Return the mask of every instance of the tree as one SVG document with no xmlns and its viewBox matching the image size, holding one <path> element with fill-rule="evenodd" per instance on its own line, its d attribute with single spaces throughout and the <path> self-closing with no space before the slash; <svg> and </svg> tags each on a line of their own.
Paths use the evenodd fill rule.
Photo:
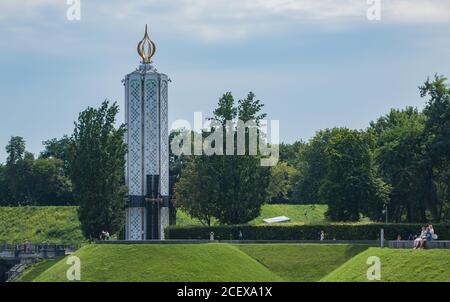
<svg viewBox="0 0 450 302">
<path fill-rule="evenodd" d="M 268 197 L 267 187 L 269 182 L 270 170 L 266 167 L 260 167 L 260 157 L 249 155 L 249 147 L 248 143 L 249 129 L 245 129 L 246 142 L 245 147 L 245 155 L 236 155 L 237 141 L 237 131 L 235 126 L 231 126 L 226 122 L 238 118 L 244 122 L 253 120 L 257 123 L 266 115 L 259 113 L 263 106 L 253 93 L 249 93 L 247 98 L 239 101 L 237 107 L 231 93 L 226 93 L 220 99 L 213 116 L 210 120 L 215 123 L 210 132 L 205 132 L 201 135 L 205 138 L 209 137 L 216 129 L 224 131 L 222 135 L 226 137 L 226 128 L 231 133 L 234 140 L 234 155 L 209 155 L 193 156 L 187 169 L 182 171 L 180 180 L 175 188 L 176 204 L 181 206 L 193 216 L 198 218 L 207 224 L 211 217 L 216 217 L 221 224 L 234 224 L 245 223 L 255 218 L 259 215 L 262 204 L 267 201 Z M 210 144 L 215 147 L 223 143 L 212 140 Z M 226 150 L 226 143 L 224 139 L 222 150 Z"/>
<path fill-rule="evenodd" d="M 25 151 L 25 142 L 23 138 L 19 136 L 12 136 L 6 147 L 6 151 L 8 155 L 7 160 L 7 164 L 12 164 L 16 163 L 20 160 L 24 159 Z"/>
<path fill-rule="evenodd" d="M 433 81 L 427 79 L 423 86 L 419 87 L 421 97 L 430 97 L 423 112 L 427 118 L 424 131 L 426 139 L 426 157 L 425 162 L 429 167 L 429 179 L 433 181 L 436 187 L 436 197 L 431 203 L 430 207 L 432 216 L 435 220 L 442 219 L 450 219 L 450 87 L 445 77 L 436 75 Z"/>
<path fill-rule="evenodd" d="M 328 208 L 326 215 L 330 220 L 337 221 L 359 221 L 361 213 L 367 215 L 373 219 L 378 220 L 382 217 L 381 212 L 384 205 L 387 201 L 390 188 L 379 178 L 375 174 L 370 146 L 371 144 L 370 139 L 366 133 L 354 130 L 350 130 L 345 128 L 339 128 L 334 131 L 334 135 L 330 139 L 328 145 L 325 150 L 327 169 L 327 174 L 320 187 L 319 192 L 320 198 L 328 204 Z"/>
<path fill-rule="evenodd" d="M 405 110 L 392 110 L 385 116 L 379 118 L 376 122 L 372 122 L 368 131 L 374 134 L 376 139 L 375 150 L 375 160 L 378 171 L 384 181 L 392 187 L 388 204 L 388 214 L 391 221 L 400 222 L 405 219 L 409 222 L 421 222 L 426 221 L 426 210 L 429 206 L 429 201 L 436 195 L 431 193 L 434 189 L 432 184 L 429 180 L 428 174 L 429 168 L 423 160 L 424 156 L 424 134 L 425 116 L 416 109 L 408 106 Z"/>
<path fill-rule="evenodd" d="M 287 200 L 291 194 L 292 178 L 296 170 L 285 162 L 280 162 L 271 168 L 271 173 L 269 185 L 268 190 L 268 194 L 272 201 L 283 200 Z"/>
<path fill-rule="evenodd" d="M 8 205 L 11 197 L 10 198 L 10 193 L 8 189 L 7 172 L 6 166 L 2 164 L 0 164 L 0 206 L 4 206 Z"/>
<path fill-rule="evenodd" d="M 292 144 L 282 143 L 279 146 L 279 159 L 280 161 L 288 163 L 289 166 L 293 167 L 297 167 L 300 163 L 299 164 L 300 159 L 300 155 L 303 151 L 303 150 L 307 145 L 305 142 L 301 141 L 297 141 Z"/>
<path fill-rule="evenodd" d="M 117 103 L 110 105 L 108 101 L 104 101 L 99 109 L 89 108 L 80 113 L 72 138 L 72 150 L 73 158 L 70 164 L 70 173 L 73 185 L 74 198 L 79 204 L 78 214 L 81 224 L 82 231 L 87 238 L 96 238 L 101 230 L 107 230 L 112 234 L 117 232 L 123 227 L 126 202 L 124 195 L 126 191 L 124 180 L 125 160 L 127 149 L 124 141 L 125 125 L 120 125 L 117 129 L 114 127 L 116 116 L 119 110 Z"/>
<path fill-rule="evenodd" d="M 49 158 L 45 159 L 38 159 L 33 161 L 28 180 L 30 195 L 31 193 L 30 199 L 34 205 L 73 205 L 72 185 L 70 179 L 65 175 L 64 168 L 64 164 L 62 160 L 54 158 Z"/>
<path fill-rule="evenodd" d="M 10 200 L 7 202 L 10 204 L 31 204 L 31 195 L 29 183 L 30 174 L 31 174 L 32 165 L 34 158 L 32 154 L 26 151 L 25 140 L 19 136 L 13 136 L 7 144 L 6 149 L 8 155 L 5 170 L 6 181 L 5 182 Z"/>
<path fill-rule="evenodd" d="M 245 223 L 255 218 L 259 215 L 262 204 L 268 200 L 268 194 L 267 189 L 270 176 L 270 170 L 266 167 L 260 167 L 260 157 L 249 154 L 250 128 L 245 128 L 245 155 L 223 156 L 210 156 L 206 159 L 214 170 L 213 174 L 220 186 L 216 196 L 216 217 L 221 223 L 230 224 L 236 224 Z M 245 99 L 239 100 L 237 106 L 234 106 L 234 100 L 230 92 L 225 94 L 219 102 L 218 107 L 214 112 L 213 120 L 220 122 L 224 131 L 227 129 L 226 121 L 235 117 L 243 122 L 254 121 L 255 123 L 254 128 L 259 125 L 260 120 L 267 115 L 261 112 L 263 105 L 251 91 Z M 233 131 L 235 154 L 237 154 L 237 129 L 229 129 L 229 131 Z M 224 150 L 226 150 L 226 144 L 224 141 Z M 223 137 L 226 137 L 225 132 Z"/>
<path fill-rule="evenodd" d="M 48 140 L 44 141 L 43 144 L 45 149 L 41 153 L 39 157 L 44 159 L 49 158 L 55 158 L 61 160 L 63 163 L 64 171 L 68 174 L 70 162 L 73 156 L 72 151 L 73 151 L 71 147 L 72 143 L 72 138 L 66 135 L 65 135 L 60 139 L 55 138 Z"/>
<path fill-rule="evenodd" d="M 191 216 L 197 218 L 204 225 L 210 226 L 215 212 L 215 203 L 211 200 L 217 190 L 216 185 L 212 181 L 205 161 L 197 160 L 194 156 L 186 158 L 186 164 L 183 169 L 181 179 L 176 183 L 175 198 L 175 206 L 179 209 L 183 210 Z"/>
<path fill-rule="evenodd" d="M 298 159 L 296 165 L 297 172 L 293 177 L 293 199 L 298 200 L 306 204 L 325 203 L 319 196 L 319 189 L 327 174 L 327 156 L 325 151 L 328 145 L 330 140 L 339 130 L 338 128 L 320 130 L 316 134 L 308 143 L 299 149 Z"/>
<path fill-rule="evenodd" d="M 0 200 L 3 205 L 65 205 L 73 203 L 71 191 L 71 183 L 64 171 L 62 161 L 52 158 L 35 160 L 33 154 L 27 152 L 24 139 L 20 137 L 12 137 L 6 148 L 8 153 L 8 158 L 7 163 L 4 167 L 0 167 Z"/>
</svg>

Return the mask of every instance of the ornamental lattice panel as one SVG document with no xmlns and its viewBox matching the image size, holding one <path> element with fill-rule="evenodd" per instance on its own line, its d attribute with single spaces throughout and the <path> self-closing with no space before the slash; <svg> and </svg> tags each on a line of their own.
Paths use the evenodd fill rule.
<svg viewBox="0 0 450 302">
<path fill-rule="evenodd" d="M 145 175 L 153 175 L 158 174 L 159 166 L 159 157 L 158 155 L 159 143 L 158 114 L 159 109 L 158 102 L 157 94 L 158 92 L 156 79 L 147 79 L 145 82 L 145 129 Z"/>
<path fill-rule="evenodd" d="M 160 95 L 161 99 L 160 101 L 161 111 L 160 123 L 161 133 L 161 147 L 160 151 L 161 169 L 161 173 L 160 177 L 161 181 L 160 188 L 161 186 L 161 196 L 168 196 L 169 192 L 169 151 L 168 118 L 168 84 L 167 80 L 161 80 L 161 91 Z"/>
<path fill-rule="evenodd" d="M 128 168 L 129 194 L 132 195 L 142 195 L 142 177 L 141 175 L 142 167 L 141 140 L 142 142 L 141 125 L 141 113 L 142 109 L 141 94 L 141 86 L 139 81 L 135 80 L 130 82 L 128 117 L 128 162 L 129 170 Z"/>
<path fill-rule="evenodd" d="M 144 223 L 143 218 L 143 208 L 142 208 L 133 207 L 128 209 L 129 213 L 128 212 L 129 218 L 129 222 L 128 226 L 129 230 L 129 240 L 142 240 L 143 234 L 143 227 Z"/>
</svg>

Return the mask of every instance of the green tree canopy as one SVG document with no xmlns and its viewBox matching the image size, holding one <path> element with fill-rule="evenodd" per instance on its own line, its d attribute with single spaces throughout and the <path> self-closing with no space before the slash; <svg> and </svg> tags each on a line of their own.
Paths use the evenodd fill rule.
<svg viewBox="0 0 450 302">
<path fill-rule="evenodd" d="M 6 147 L 6 151 L 8 155 L 7 159 L 7 163 L 9 164 L 13 164 L 19 161 L 20 160 L 24 159 L 25 153 L 25 141 L 22 137 L 18 136 L 12 136 Z"/>
<path fill-rule="evenodd" d="M 299 148 L 298 159 L 296 163 L 296 168 L 298 172 L 294 175 L 293 194 L 294 199 L 306 204 L 321 203 L 325 202 L 319 195 L 319 189 L 327 174 L 327 157 L 326 150 L 330 140 L 339 130 L 337 127 L 332 129 L 325 129 L 317 132 L 315 136 L 306 144 Z"/>
<path fill-rule="evenodd" d="M 182 171 L 180 180 L 175 189 L 176 204 L 184 209 L 194 217 L 198 218 L 206 224 L 210 222 L 211 217 L 217 218 L 220 223 L 229 224 L 246 223 L 259 215 L 261 206 L 268 198 L 267 190 L 269 182 L 270 170 L 266 167 L 260 167 L 260 157 L 248 155 L 248 128 L 245 132 L 246 138 L 246 155 L 210 155 L 193 156 L 188 166 Z M 260 112 L 263 106 L 253 93 L 249 93 L 247 98 L 239 101 L 237 107 L 231 93 L 227 92 L 219 100 L 218 105 L 211 120 L 219 123 L 222 127 L 224 138 L 226 137 L 227 121 L 239 119 L 245 122 L 251 120 L 258 122 L 266 116 Z M 231 130 L 234 138 L 234 149 L 236 154 L 237 136 L 235 127 Z M 208 137 L 215 129 L 211 131 L 203 133 L 204 138 Z M 211 145 L 222 143 L 212 140 Z M 223 150 L 226 150 L 226 144 L 224 139 L 223 145 Z"/>
<path fill-rule="evenodd" d="M 330 138 L 329 143 L 325 149 L 327 169 L 326 175 L 320 187 L 319 192 L 320 197 L 328 204 L 328 209 L 326 214 L 329 219 L 335 221 L 359 221 L 361 213 L 368 216 L 373 219 L 378 220 L 382 217 L 381 213 L 384 205 L 387 201 L 390 188 L 381 179 L 376 176 L 372 158 L 370 137 L 364 132 L 343 128 L 335 129 L 333 136 Z"/>
<path fill-rule="evenodd" d="M 405 110 L 391 110 L 389 114 L 379 118 L 376 122 L 372 122 L 368 131 L 375 134 L 376 140 L 375 159 L 378 170 L 384 181 L 388 183 L 392 188 L 388 205 L 388 214 L 391 221 L 401 222 L 405 218 L 409 222 L 425 221 L 425 211 L 428 206 L 427 204 L 431 198 L 426 166 L 422 164 L 424 149 L 424 132 L 425 116 L 416 109 L 408 106 Z"/>
<path fill-rule="evenodd" d="M 291 193 L 292 185 L 292 178 L 296 171 L 296 169 L 289 165 L 285 162 L 280 162 L 271 168 L 271 172 L 269 185 L 268 190 L 269 197 L 273 200 L 277 201 L 280 200 L 286 200 L 290 197 Z"/>
<path fill-rule="evenodd" d="M 126 190 L 124 181 L 125 157 L 127 149 L 124 142 L 125 124 L 115 128 L 115 120 L 119 109 L 116 103 L 110 105 L 108 101 L 104 101 L 99 109 L 89 108 L 80 113 L 72 138 L 72 150 L 73 158 L 70 165 L 70 173 L 73 185 L 74 196 L 79 205 L 78 213 L 84 235 L 88 238 L 96 238 L 103 229 L 115 235 L 123 226 L 125 215 L 124 211 L 126 203 L 125 196 Z"/>
<path fill-rule="evenodd" d="M 52 158 L 36 160 L 32 154 L 26 151 L 25 140 L 21 137 L 12 137 L 6 148 L 8 155 L 8 159 L 6 165 L 1 167 L 0 176 L 0 203 L 4 205 L 62 205 L 71 204 L 73 200 L 71 190 L 71 183 L 69 179 L 65 174 L 63 170 L 63 163 L 58 159 Z"/>
<path fill-rule="evenodd" d="M 450 220 L 450 87 L 447 78 L 435 75 L 434 80 L 428 79 L 423 86 L 419 87 L 421 96 L 429 98 L 425 108 L 424 113 L 427 118 L 424 131 L 426 139 L 426 150 L 427 154 L 425 163 L 430 167 L 429 180 L 433 182 L 436 187 L 436 198 L 432 210 L 432 214 L 436 219 L 443 219 Z"/>
</svg>

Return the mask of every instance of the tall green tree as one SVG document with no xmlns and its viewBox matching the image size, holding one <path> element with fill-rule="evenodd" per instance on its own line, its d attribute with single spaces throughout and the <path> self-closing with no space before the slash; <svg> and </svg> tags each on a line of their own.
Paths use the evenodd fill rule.
<svg viewBox="0 0 450 302">
<path fill-rule="evenodd" d="M 374 169 L 372 156 L 370 139 L 366 133 L 354 130 L 350 130 L 345 128 L 339 128 L 334 133 L 325 150 L 327 161 L 327 174 L 320 187 L 319 192 L 320 197 L 328 204 L 327 217 L 333 221 L 359 221 L 361 214 L 370 216 L 371 219 L 380 220 L 382 216 L 382 210 L 388 199 L 390 188 L 381 179 L 377 177 Z"/>
<path fill-rule="evenodd" d="M 215 125 L 211 131 L 203 133 L 203 137 L 207 138 L 215 131 L 225 131 L 221 134 L 226 137 L 226 129 L 232 132 L 234 155 L 208 155 L 194 156 L 187 170 L 181 173 L 181 178 L 175 189 L 176 203 L 180 205 L 192 215 L 208 223 L 211 217 L 216 217 L 221 224 L 233 224 L 246 223 L 259 215 L 262 204 L 267 201 L 270 170 L 266 167 L 260 167 L 260 156 L 249 155 L 248 148 L 249 129 L 245 130 L 246 141 L 245 148 L 245 155 L 236 155 L 237 141 L 237 132 L 235 126 L 231 126 L 226 122 L 237 118 L 245 122 L 252 120 L 259 122 L 266 115 L 260 112 L 263 106 L 253 93 L 249 93 L 246 98 L 239 101 L 237 105 L 231 93 L 226 93 L 219 100 L 218 105 L 211 119 Z M 214 147 L 221 143 L 225 153 L 226 147 L 226 142 L 212 140 L 210 144 Z M 200 208 L 208 212 L 208 218 L 203 217 L 206 212 L 199 214 Z"/>
<path fill-rule="evenodd" d="M 450 221 L 450 87 L 447 78 L 436 75 L 433 80 L 428 79 L 420 88 L 419 86 L 421 97 L 428 97 L 428 101 L 423 112 L 427 118 L 425 126 L 426 148 L 426 159 L 425 163 L 430 167 L 429 171 L 429 179 L 432 180 L 436 187 L 436 198 L 430 202 L 430 208 L 432 216 L 436 220 L 445 219 Z"/>
<path fill-rule="evenodd" d="M 324 203 L 319 194 L 319 190 L 328 172 L 326 148 L 329 144 L 330 139 L 340 130 L 337 127 L 332 129 L 326 129 L 318 131 L 315 135 L 309 142 L 299 149 L 298 158 L 296 165 L 297 172 L 293 177 L 293 199 L 298 200 L 306 204 Z"/>
<path fill-rule="evenodd" d="M 285 162 L 280 162 L 271 168 L 271 172 L 269 185 L 268 190 L 269 197 L 271 200 L 271 202 L 283 201 L 287 201 L 291 194 L 292 186 L 292 178 L 296 171 L 293 167 L 289 165 Z"/>
<path fill-rule="evenodd" d="M 211 156 L 208 158 L 214 167 L 216 180 L 220 184 L 220 188 L 217 194 L 216 218 L 222 223 L 229 224 L 234 224 L 245 223 L 255 218 L 259 215 L 262 204 L 268 200 L 268 186 L 270 178 L 270 168 L 260 166 L 260 156 L 250 155 L 249 151 L 250 145 L 250 133 L 251 129 L 245 128 L 245 155 L 225 156 Z M 264 105 L 256 98 L 254 93 L 250 92 L 246 98 L 239 100 L 237 106 L 234 105 L 234 101 L 231 93 L 225 94 L 214 113 L 213 119 L 220 122 L 224 131 L 227 128 L 226 121 L 234 117 L 244 122 L 253 121 L 256 123 L 253 127 L 258 127 L 260 120 L 266 117 L 266 114 L 261 112 Z M 234 148 L 237 148 L 237 133 L 234 129 L 235 136 Z M 226 150 L 226 142 L 224 142 L 224 150 Z"/>
<path fill-rule="evenodd" d="M 5 170 L 6 180 L 6 184 L 10 199 L 8 203 L 12 205 L 24 205 L 32 203 L 31 196 L 32 194 L 30 186 L 30 180 L 34 156 L 26 150 L 25 140 L 19 136 L 12 136 L 6 147 L 6 151 L 8 155 Z"/>
<path fill-rule="evenodd" d="M 13 136 L 9 141 L 6 147 L 6 151 L 8 155 L 7 158 L 7 164 L 13 164 L 23 159 L 26 153 L 25 147 L 25 141 L 22 137 L 18 136 Z"/>
<path fill-rule="evenodd" d="M 72 150 L 73 158 L 70 164 L 70 173 L 73 185 L 74 198 L 79 204 L 78 214 L 81 224 L 82 231 L 87 238 L 95 238 L 102 230 L 106 230 L 113 234 L 117 233 L 122 227 L 124 222 L 126 201 L 124 196 L 126 192 L 124 177 L 126 146 L 124 142 L 125 124 L 115 128 L 116 117 L 119 109 L 116 103 L 110 105 L 108 101 L 104 101 L 99 109 L 89 108 L 80 113 L 72 138 Z"/>
<path fill-rule="evenodd" d="M 388 115 L 379 118 L 376 122 L 372 122 L 368 131 L 374 134 L 376 138 L 375 159 L 378 170 L 384 181 L 390 185 L 392 189 L 387 207 L 390 221 L 401 222 L 405 220 L 409 222 L 419 222 L 426 221 L 426 211 L 429 207 L 430 197 L 436 194 L 431 193 L 434 189 L 428 178 L 427 166 L 423 164 L 424 152 L 424 134 L 425 116 L 416 109 L 408 106 L 405 110 L 400 110 L 392 109 Z"/>
<path fill-rule="evenodd" d="M 185 164 L 182 171 L 182 176 L 175 186 L 175 204 L 176 208 L 182 210 L 191 216 L 196 218 L 204 225 L 210 226 L 215 213 L 215 209 L 216 203 L 214 197 L 218 189 L 218 185 L 214 183 L 210 173 L 211 166 L 210 168 L 206 161 L 198 160 L 192 156 L 190 157 L 185 157 Z"/>
</svg>

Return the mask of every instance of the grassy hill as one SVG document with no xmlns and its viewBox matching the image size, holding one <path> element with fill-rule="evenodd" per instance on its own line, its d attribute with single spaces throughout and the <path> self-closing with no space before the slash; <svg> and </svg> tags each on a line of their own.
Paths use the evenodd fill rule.
<svg viewBox="0 0 450 302">
<path fill-rule="evenodd" d="M 368 248 L 362 245 L 278 244 L 261 244 L 237 245 L 215 243 L 211 244 L 167 245 L 86 245 L 74 254 L 81 259 L 81 281 L 184 281 L 190 282 L 219 281 L 317 281 L 358 253 Z M 64 259 L 57 262 L 49 261 L 38 263 L 25 272 L 19 281 L 66 281 L 66 273 L 68 266 Z"/>
<path fill-rule="evenodd" d="M 81 275 L 82 281 L 126 281 L 130 282 L 151 281 L 180 281 L 189 282 L 220 281 L 283 281 L 280 277 L 234 246 L 225 244 L 194 244 L 192 245 L 89 245 L 85 246 L 75 253 L 81 259 Z M 34 281 L 66 281 L 66 271 L 68 267 L 64 258 L 34 279 Z"/>
<path fill-rule="evenodd" d="M 388 282 L 388 281 L 405 282 L 426 282 L 430 281 L 441 282 L 450 282 L 450 251 L 446 250 L 414 250 L 370 248 L 364 252 L 354 257 L 322 279 L 321 281 L 332 282 L 368 281 L 366 275 L 367 270 L 369 266 L 366 262 L 369 256 L 379 256 L 381 263 L 381 281 Z"/>
<path fill-rule="evenodd" d="M 84 242 L 85 240 L 82 235 L 77 215 L 77 207 L 65 206 L 44 206 L 40 207 L 32 206 L 24 206 L 22 207 L 0 207 L 0 242 L 6 242 L 10 243 L 19 242 L 23 242 L 26 238 L 33 242 L 46 243 L 64 243 L 68 244 Z M 312 223 L 320 223 L 325 221 L 324 214 L 327 208 L 327 205 L 274 205 L 268 204 L 263 206 L 259 217 L 249 223 L 252 224 L 263 224 L 262 219 L 267 218 L 284 215 L 291 218 L 291 223 L 305 224 Z M 197 219 L 190 218 L 184 211 L 178 211 L 177 216 L 177 225 L 183 226 L 190 225 L 202 225 Z M 304 214 L 306 211 L 309 219 L 305 220 Z"/>
<path fill-rule="evenodd" d="M 15 282 L 31 282 L 41 274 L 61 260 L 63 258 L 57 258 L 55 259 L 42 259 L 34 263 L 23 272 Z"/>
<path fill-rule="evenodd" d="M 335 244 L 246 244 L 242 244 L 237 247 L 281 277 L 284 281 L 299 282 L 309 281 L 310 282 L 319 280 L 357 254 L 369 248 L 365 245 Z"/>
<path fill-rule="evenodd" d="M 23 242 L 26 238 L 32 242 L 47 243 L 81 243 L 84 239 L 81 232 L 80 225 L 77 215 L 77 207 L 63 207 L 53 206 L 39 207 L 27 206 L 25 207 L 0 207 L 0 242 L 6 242 L 10 243 L 19 242 Z"/>
<path fill-rule="evenodd" d="M 288 223 L 303 224 L 325 223 L 325 213 L 327 209 L 327 205 L 298 205 L 276 204 L 266 204 L 262 206 L 260 216 L 248 223 L 255 225 L 260 224 L 264 224 L 263 219 L 280 216 L 287 216 L 292 220 Z M 197 219 L 191 217 L 186 213 L 182 211 L 177 211 L 177 225 L 181 226 L 196 225 L 202 225 Z M 307 213 L 307 218 L 305 217 L 305 213 Z"/>
</svg>

